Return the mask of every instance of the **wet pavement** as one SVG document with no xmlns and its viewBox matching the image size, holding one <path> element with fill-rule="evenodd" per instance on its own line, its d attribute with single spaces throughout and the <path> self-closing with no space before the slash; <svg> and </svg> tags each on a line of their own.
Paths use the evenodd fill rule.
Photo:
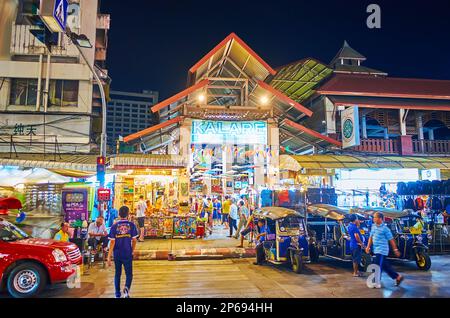
<svg viewBox="0 0 450 318">
<path fill-rule="evenodd" d="M 366 285 L 366 277 L 354 278 L 351 274 L 351 264 L 322 258 L 318 264 L 307 264 L 303 274 L 295 274 L 284 266 L 267 265 L 255 266 L 252 259 L 197 260 L 193 261 L 134 261 L 134 278 L 131 293 L 131 297 L 220 297 L 229 298 L 243 297 L 247 298 L 274 297 L 317 297 L 324 298 L 335 297 L 368 298 L 433 297 L 450 297 L 450 256 L 432 256 L 432 267 L 430 271 L 424 272 L 417 270 L 415 263 L 397 263 L 393 266 L 406 277 L 401 287 L 395 287 L 393 281 L 383 274 L 382 289 L 369 289 Z M 46 297 L 98 298 L 114 296 L 113 280 L 114 276 L 113 268 L 103 269 L 99 266 L 90 269 L 82 278 L 81 288 L 69 289 L 63 285 L 56 286 L 45 291 L 41 296 Z M 7 296 L 3 293 L 0 297 Z"/>
</svg>

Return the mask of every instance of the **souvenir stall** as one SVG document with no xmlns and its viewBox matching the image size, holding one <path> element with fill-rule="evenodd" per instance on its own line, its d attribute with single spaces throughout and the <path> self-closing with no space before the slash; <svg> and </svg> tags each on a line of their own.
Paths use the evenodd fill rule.
<svg viewBox="0 0 450 318">
<path fill-rule="evenodd" d="M 147 204 L 147 208 L 145 220 L 144 235 L 149 238 L 165 238 L 169 237 L 178 238 L 191 238 L 195 237 L 196 224 L 196 216 L 190 213 L 191 207 L 189 201 L 189 179 L 187 178 L 185 169 L 135 169 L 117 173 L 115 181 L 115 206 L 119 207 L 123 205 L 126 200 L 132 216 L 135 217 L 137 204 L 142 195 Z"/>
<path fill-rule="evenodd" d="M 400 209 L 410 209 L 421 214 L 427 224 L 431 239 L 430 246 L 430 253 L 445 253 L 450 252 L 450 228 L 449 224 L 450 202 L 450 179 L 448 180 L 435 180 L 431 181 L 425 180 L 413 182 L 398 182 L 397 187 L 398 200 L 397 203 Z"/>
<path fill-rule="evenodd" d="M 115 183 L 115 191 L 114 205 L 118 207 L 122 206 L 126 199 L 127 205 L 130 209 L 131 215 L 135 215 L 137 204 L 141 195 L 143 196 L 148 208 L 147 212 L 148 216 L 160 213 L 167 215 L 178 214 L 180 209 L 185 211 L 189 197 L 189 180 L 185 175 L 185 169 L 137 169 L 135 170 L 128 170 L 124 172 L 117 173 Z"/>
</svg>

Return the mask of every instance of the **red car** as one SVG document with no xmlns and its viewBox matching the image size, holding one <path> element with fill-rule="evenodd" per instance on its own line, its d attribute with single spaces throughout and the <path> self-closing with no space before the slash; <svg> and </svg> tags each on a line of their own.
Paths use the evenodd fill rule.
<svg viewBox="0 0 450 318">
<path fill-rule="evenodd" d="M 67 282 L 69 278 L 74 278 L 77 272 L 76 265 L 80 265 L 82 261 L 82 257 L 78 248 L 75 244 L 45 239 L 32 238 L 14 225 L 1 218 L 0 219 L 0 291 L 5 289 L 14 297 L 30 297 L 38 295 L 47 285 L 62 282 Z"/>
</svg>

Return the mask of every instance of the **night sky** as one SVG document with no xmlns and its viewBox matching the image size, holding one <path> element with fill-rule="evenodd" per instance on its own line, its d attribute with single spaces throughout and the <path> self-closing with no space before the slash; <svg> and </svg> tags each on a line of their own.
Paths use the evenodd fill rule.
<svg viewBox="0 0 450 318">
<path fill-rule="evenodd" d="M 340 1 L 301 0 L 291 1 L 277 0 L 273 1 L 235 0 L 220 1 L 158 0 L 136 0 L 132 1 L 102 0 L 102 13 L 111 13 L 111 26 L 109 37 L 107 67 L 113 80 L 112 89 L 138 92 L 144 89 L 160 91 L 160 101 L 186 88 L 187 70 L 231 32 L 235 32 L 270 65 L 275 68 L 306 57 L 314 57 L 326 63 L 330 62 L 345 40 L 355 49 L 368 58 L 363 65 L 387 72 L 389 76 L 446 79 L 450 79 L 450 0 L 407 1 L 401 0 L 380 1 L 350 0 Z M 371 2 L 381 5 L 381 29 L 369 29 L 366 25 L 366 8 Z"/>
</svg>

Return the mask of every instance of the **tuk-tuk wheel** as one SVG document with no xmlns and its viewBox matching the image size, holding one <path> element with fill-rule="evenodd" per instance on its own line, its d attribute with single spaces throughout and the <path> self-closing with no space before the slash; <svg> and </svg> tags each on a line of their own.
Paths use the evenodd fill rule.
<svg viewBox="0 0 450 318">
<path fill-rule="evenodd" d="M 290 259 L 291 261 L 292 270 L 296 273 L 298 274 L 301 273 L 303 265 L 302 263 L 302 259 L 301 254 L 297 253 L 296 253 L 293 251 L 291 251 Z"/>
<path fill-rule="evenodd" d="M 362 253 L 361 257 L 361 261 L 360 266 L 362 271 L 365 272 L 366 272 L 368 267 L 372 262 L 371 256 L 370 255 L 366 253 Z"/>
<path fill-rule="evenodd" d="M 431 266 L 431 260 L 428 254 L 421 251 L 421 252 L 416 253 L 416 264 L 419 269 L 425 271 L 429 270 Z"/>
</svg>

